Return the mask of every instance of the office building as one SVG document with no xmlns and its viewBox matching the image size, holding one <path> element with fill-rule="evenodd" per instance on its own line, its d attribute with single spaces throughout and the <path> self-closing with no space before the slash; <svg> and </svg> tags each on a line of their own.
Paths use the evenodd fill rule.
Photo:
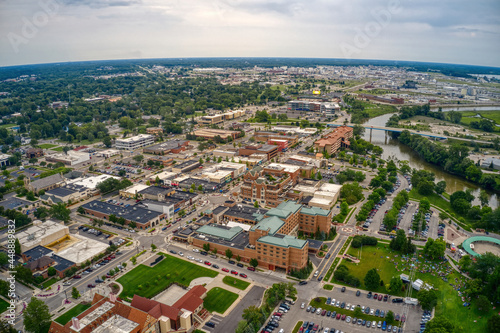
<svg viewBox="0 0 500 333">
<path fill-rule="evenodd" d="M 139 135 L 128 138 L 120 139 L 116 139 L 115 145 L 117 149 L 134 150 L 136 149 L 145 147 L 154 143 L 154 136 L 149 134 L 139 134 Z"/>
<path fill-rule="evenodd" d="M 331 132 L 322 138 L 316 141 L 314 145 L 317 150 L 317 152 L 321 153 L 326 152 L 331 155 L 336 154 L 340 148 L 346 148 L 350 146 L 349 139 L 353 137 L 353 128 L 345 126 L 341 126 L 336 128 Z"/>
</svg>

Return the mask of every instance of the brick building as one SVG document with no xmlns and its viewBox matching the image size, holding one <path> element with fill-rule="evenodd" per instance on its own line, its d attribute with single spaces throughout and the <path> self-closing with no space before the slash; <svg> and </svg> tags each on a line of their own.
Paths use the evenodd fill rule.
<svg viewBox="0 0 500 333">
<path fill-rule="evenodd" d="M 345 148 L 350 146 L 349 139 L 353 137 L 353 128 L 345 126 L 341 126 L 336 128 L 331 132 L 322 138 L 316 141 L 314 145 L 318 152 L 319 153 L 326 152 L 331 155 L 335 154 L 340 148 Z"/>
<path fill-rule="evenodd" d="M 269 168 L 264 169 L 257 167 L 244 175 L 244 179 L 241 188 L 241 197 L 245 200 L 253 202 L 257 201 L 261 206 L 277 207 L 283 200 L 287 191 L 291 188 L 293 184 L 292 177 L 287 173 L 282 170 Z"/>
<path fill-rule="evenodd" d="M 270 160 L 278 155 L 279 150 L 277 146 L 276 145 L 262 144 L 257 144 L 255 145 L 249 145 L 239 149 L 239 156 L 250 156 L 254 154 L 264 154 L 267 156 L 267 160 Z"/>
</svg>

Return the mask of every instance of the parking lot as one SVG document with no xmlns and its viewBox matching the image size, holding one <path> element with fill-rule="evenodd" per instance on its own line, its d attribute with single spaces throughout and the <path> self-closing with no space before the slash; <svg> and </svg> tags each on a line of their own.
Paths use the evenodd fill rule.
<svg viewBox="0 0 500 333">
<path fill-rule="evenodd" d="M 325 328 L 329 328 L 329 333 L 333 329 L 344 332 L 366 332 L 370 330 L 377 331 L 381 331 L 381 328 L 373 327 L 367 328 L 365 321 L 365 326 L 347 322 L 347 314 L 343 321 L 342 317 L 338 319 L 324 315 L 322 310 L 319 314 L 307 312 L 308 305 L 311 299 L 301 299 L 300 295 L 294 307 L 293 305 L 287 314 L 288 318 L 293 318 L 293 320 L 280 321 L 280 325 L 277 332 L 282 328 L 287 332 L 291 332 L 297 321 L 312 322 L 318 325 L 318 332 L 323 333 Z M 348 305 L 352 306 L 369 307 L 369 314 L 373 310 L 374 315 L 377 310 L 386 312 L 390 310 L 396 315 L 402 315 L 404 306 L 404 303 L 392 303 L 391 298 L 387 301 L 371 298 L 367 298 L 367 291 L 360 291 L 360 295 L 356 296 L 356 289 L 347 289 L 343 293 L 340 288 L 335 287 L 332 291 L 324 291 L 318 296 L 323 297 L 330 297 L 332 301 L 335 299 L 335 305 L 345 303 L 345 309 Z M 422 315 L 421 309 L 411 305 L 405 323 L 405 332 L 418 332 L 420 319 Z M 340 307 L 333 307 L 345 313 L 353 312 L 353 310 L 340 310 Z M 383 322 L 385 318 L 379 317 L 373 317 L 374 320 Z M 303 308 L 301 308 L 301 303 L 305 303 Z M 356 316 L 349 314 L 352 318 Z"/>
</svg>

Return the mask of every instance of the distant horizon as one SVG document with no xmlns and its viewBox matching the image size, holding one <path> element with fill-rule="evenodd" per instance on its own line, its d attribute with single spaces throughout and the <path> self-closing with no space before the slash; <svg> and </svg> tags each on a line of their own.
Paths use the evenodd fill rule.
<svg viewBox="0 0 500 333">
<path fill-rule="evenodd" d="M 310 57 L 340 59 L 400 59 L 410 61 L 500 67 L 500 0 L 446 0 L 437 2 L 432 0 L 360 0 L 348 2 L 339 0 L 191 0 L 2 0 L 0 14 L 0 66 L 12 66 L 86 61 L 173 58 L 222 57 Z"/>
<path fill-rule="evenodd" d="M 236 60 L 253 59 L 257 60 L 261 59 L 278 60 L 285 59 L 296 60 L 311 60 L 312 63 L 316 60 L 330 61 L 357 62 L 392 62 L 396 63 L 400 62 L 402 66 L 413 64 L 425 64 L 436 65 L 461 66 L 490 69 L 495 69 L 500 71 L 500 66 L 493 66 L 472 64 L 460 63 L 452 63 L 432 61 L 405 60 L 391 59 L 375 59 L 353 58 L 352 59 L 340 58 L 310 57 L 297 57 L 249 56 L 220 56 L 214 57 L 215 56 L 194 57 L 168 57 L 160 58 L 156 57 L 150 58 L 129 58 L 82 60 L 33 63 L 20 64 L 0 66 L 0 70 L 19 67 L 25 67 L 51 65 L 73 64 L 82 63 L 116 62 L 142 62 L 140 61 L 148 62 L 173 60 L 177 61 L 186 60 L 226 60 Z M 344 64 L 340 65 L 331 64 L 331 65 L 321 64 L 317 66 L 349 66 Z M 375 64 L 378 66 L 397 66 L 397 64 Z M 275 67 L 284 66 L 288 66 L 285 64 L 276 64 Z M 351 66 L 361 66 L 361 64 L 354 64 Z M 191 66 L 194 64 L 186 64 L 185 66 Z M 485 74 L 489 73 L 481 73 Z"/>
</svg>

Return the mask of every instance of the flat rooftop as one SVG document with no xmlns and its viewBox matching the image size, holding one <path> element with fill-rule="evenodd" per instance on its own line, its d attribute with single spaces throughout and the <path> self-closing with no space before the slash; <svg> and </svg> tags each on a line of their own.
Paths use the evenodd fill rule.
<svg viewBox="0 0 500 333">
<path fill-rule="evenodd" d="M 99 176 L 95 176 L 84 178 L 78 178 L 69 182 L 72 184 L 79 185 L 83 186 L 92 190 L 95 190 L 97 185 L 102 182 L 108 179 L 112 178 L 120 180 L 120 178 L 118 177 L 113 176 L 109 175 L 97 175 Z"/>
<path fill-rule="evenodd" d="M 242 227 L 235 227 L 231 228 L 226 226 L 222 226 L 217 224 L 210 224 L 199 228 L 196 233 L 198 233 L 193 237 L 200 239 L 205 240 L 210 242 L 226 246 L 240 249 L 244 249 L 249 243 L 249 237 L 248 233 L 243 231 Z"/>
<path fill-rule="evenodd" d="M 19 207 L 23 207 L 26 205 L 30 206 L 33 202 L 25 200 L 16 197 L 12 197 L 0 202 L 0 206 L 4 207 L 4 209 L 16 209 Z"/>
<path fill-rule="evenodd" d="M 118 217 L 122 217 L 129 221 L 133 221 L 140 224 L 144 224 L 155 218 L 163 214 L 157 212 L 145 209 L 140 207 L 134 206 L 124 207 L 126 206 L 120 206 L 97 200 L 86 203 L 81 206 L 85 209 L 88 209 L 108 215 L 112 214 Z"/>
<path fill-rule="evenodd" d="M 264 215 L 268 212 L 266 209 L 260 208 L 256 208 L 252 206 L 248 206 L 239 204 L 229 208 L 223 215 L 229 217 L 234 217 L 254 221 L 260 221 Z"/>
<path fill-rule="evenodd" d="M 57 251 L 57 255 L 63 258 L 73 262 L 78 265 L 105 251 L 109 245 L 105 243 L 88 238 L 82 235 L 72 234 L 71 236 L 79 240 L 75 243 L 74 243 L 66 249 L 58 252 Z"/>
<path fill-rule="evenodd" d="M 65 234 L 69 234 L 69 228 L 59 223 L 50 220 L 40 224 L 34 225 L 16 234 L 16 238 L 17 237 L 24 248 L 30 248 L 40 244 L 44 238 L 53 234 L 64 231 Z"/>
</svg>

